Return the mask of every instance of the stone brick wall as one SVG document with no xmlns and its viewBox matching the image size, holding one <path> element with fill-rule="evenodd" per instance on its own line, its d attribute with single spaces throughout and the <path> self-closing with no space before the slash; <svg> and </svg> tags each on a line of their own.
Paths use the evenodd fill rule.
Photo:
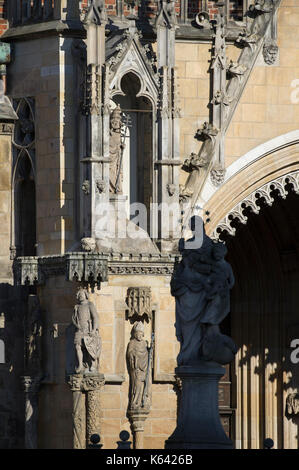
<svg viewBox="0 0 299 470">
<path fill-rule="evenodd" d="M 5 0 L 0 0 L 0 36 L 6 31 L 7 27 L 7 22 L 5 18 L 5 4 L 4 6 Z"/>
</svg>

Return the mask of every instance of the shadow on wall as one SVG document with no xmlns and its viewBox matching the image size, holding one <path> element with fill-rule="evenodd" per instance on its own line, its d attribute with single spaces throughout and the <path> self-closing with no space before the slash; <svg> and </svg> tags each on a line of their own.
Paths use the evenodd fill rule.
<svg viewBox="0 0 299 470">
<path fill-rule="evenodd" d="M 236 364 L 238 378 L 235 377 L 235 395 L 237 388 L 237 380 L 242 381 L 241 386 L 246 394 L 249 408 L 254 385 L 258 396 L 259 408 L 261 447 L 263 438 L 272 436 L 263 435 L 265 431 L 269 411 L 269 400 L 272 400 L 273 419 L 277 419 L 277 437 L 276 448 L 281 448 L 285 445 L 284 438 L 285 417 L 298 426 L 299 420 L 295 410 L 287 409 L 286 404 L 291 391 L 299 389 L 299 366 L 292 361 L 291 354 L 293 350 L 290 346 L 292 340 L 299 338 L 298 306 L 299 300 L 299 246 L 298 242 L 299 230 L 299 196 L 290 191 L 286 199 L 280 198 L 274 191 L 271 195 L 275 201 L 271 207 L 262 205 L 259 215 L 249 212 L 245 214 L 248 218 L 247 225 L 242 225 L 236 218 L 232 223 L 236 229 L 236 234 L 233 238 L 224 232 L 220 237 L 226 241 L 228 249 L 228 260 L 231 264 L 236 278 L 236 283 L 231 294 L 231 314 L 232 336 L 241 348 Z M 298 431 L 291 446 L 299 446 L 299 435 Z M 299 396 L 294 402 L 299 404 Z"/>
</svg>

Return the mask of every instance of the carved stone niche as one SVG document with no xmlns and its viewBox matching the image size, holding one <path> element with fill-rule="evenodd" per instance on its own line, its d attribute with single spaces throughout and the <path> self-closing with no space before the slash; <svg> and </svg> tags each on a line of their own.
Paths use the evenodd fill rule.
<svg viewBox="0 0 299 470">
<path fill-rule="evenodd" d="M 147 324 L 152 318 L 152 310 L 151 287 L 129 287 L 127 293 L 126 303 L 129 309 L 126 312 L 126 319 L 133 323 L 136 321 L 142 321 L 147 320 Z"/>
</svg>

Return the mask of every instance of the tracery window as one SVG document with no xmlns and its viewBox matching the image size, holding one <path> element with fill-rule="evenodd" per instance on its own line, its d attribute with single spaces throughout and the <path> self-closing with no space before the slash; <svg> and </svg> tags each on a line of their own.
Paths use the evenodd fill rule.
<svg viewBox="0 0 299 470">
<path fill-rule="evenodd" d="M 15 109 L 19 119 L 16 123 L 13 140 L 13 162 L 12 185 L 12 236 L 11 247 L 12 257 L 17 256 L 34 256 L 36 253 L 36 200 L 35 177 L 35 133 L 34 110 L 34 101 L 29 98 L 23 98 L 14 101 Z"/>
</svg>

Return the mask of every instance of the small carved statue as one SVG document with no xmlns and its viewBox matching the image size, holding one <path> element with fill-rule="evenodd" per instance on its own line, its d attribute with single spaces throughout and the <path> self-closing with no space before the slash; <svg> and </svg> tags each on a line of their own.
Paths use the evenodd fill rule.
<svg viewBox="0 0 299 470">
<path fill-rule="evenodd" d="M 230 363 L 238 349 L 230 338 L 220 333 L 219 325 L 229 312 L 230 306 L 229 290 L 234 286 L 234 278 L 231 267 L 224 259 L 226 248 L 222 243 L 215 243 L 206 235 L 202 221 L 199 217 L 195 216 L 191 218 L 190 228 L 194 233 L 194 237 L 186 242 L 182 240 L 179 245 L 182 256 L 182 261 L 174 273 L 171 283 L 171 291 L 176 300 L 176 335 L 181 344 L 180 352 L 177 359 L 178 365 L 196 365 L 201 360 L 214 361 L 223 364 Z"/>
<path fill-rule="evenodd" d="M 153 344 L 150 349 L 147 342 L 144 338 L 144 326 L 142 322 L 137 322 L 132 329 L 132 338 L 128 344 L 127 355 L 128 367 L 131 381 L 130 384 L 130 398 L 129 409 L 149 408 L 150 404 L 150 393 L 151 379 L 152 359 L 151 355 Z"/>
<path fill-rule="evenodd" d="M 74 313 L 72 317 L 72 322 L 76 329 L 75 333 L 74 342 L 78 365 L 75 371 L 76 373 L 89 372 L 97 372 L 100 354 L 101 352 L 101 339 L 99 335 L 99 327 L 98 316 L 94 304 L 90 301 L 88 292 L 84 289 L 80 288 L 77 294 L 77 299 L 79 303 L 74 308 Z"/>
<path fill-rule="evenodd" d="M 122 163 L 123 151 L 125 146 L 122 141 L 121 130 L 122 125 L 121 116 L 121 109 L 118 104 L 114 109 L 111 114 L 110 121 L 110 139 L 109 143 L 110 161 L 110 193 L 115 194 L 122 194 L 122 179 L 123 181 Z"/>
<path fill-rule="evenodd" d="M 35 375 L 41 373 L 41 339 L 42 335 L 41 314 L 40 303 L 37 295 L 30 295 L 28 299 L 28 311 L 26 320 L 25 325 L 25 345 L 26 343 L 25 358 L 26 372 Z"/>
</svg>

